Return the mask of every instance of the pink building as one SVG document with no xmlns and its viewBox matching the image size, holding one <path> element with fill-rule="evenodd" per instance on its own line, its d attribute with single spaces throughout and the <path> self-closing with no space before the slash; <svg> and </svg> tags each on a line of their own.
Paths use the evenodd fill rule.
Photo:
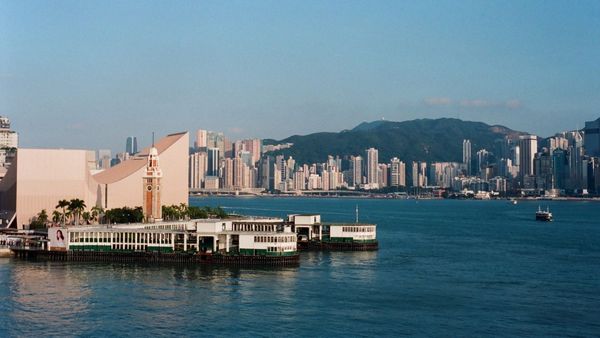
<svg viewBox="0 0 600 338">
<path fill-rule="evenodd" d="M 99 206 L 108 209 L 127 206 L 134 207 L 143 206 L 143 179 L 149 149 L 148 147 L 135 156 L 115 166 L 94 175 L 90 174 L 94 160 L 93 152 L 81 150 L 45 149 L 19 149 L 15 161 L 0 184 L 0 216 L 12 226 L 20 229 L 27 228 L 32 218 L 44 208 L 50 216 L 59 200 L 78 198 L 84 200 L 88 208 Z M 188 158 L 189 136 L 187 132 L 167 135 L 155 144 L 160 157 L 162 174 L 161 191 L 162 205 L 188 203 Z"/>
</svg>

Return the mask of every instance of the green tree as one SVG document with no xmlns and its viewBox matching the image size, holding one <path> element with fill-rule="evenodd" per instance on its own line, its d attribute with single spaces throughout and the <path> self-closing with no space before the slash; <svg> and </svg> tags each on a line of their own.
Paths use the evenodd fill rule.
<svg viewBox="0 0 600 338">
<path fill-rule="evenodd" d="M 52 214 L 52 221 L 55 223 L 59 223 L 62 217 L 62 215 L 59 211 L 55 210 L 54 210 Z"/>
<path fill-rule="evenodd" d="M 106 210 L 105 214 L 105 218 L 107 219 L 109 223 L 139 223 L 143 221 L 143 212 L 142 207 L 128 208 L 130 207 L 124 207 L 122 208 L 117 208 Z"/>
<path fill-rule="evenodd" d="M 223 219 L 228 217 L 228 214 L 220 207 L 216 207 L 218 208 L 213 209 L 214 214 L 217 218 L 221 218 Z"/>
<path fill-rule="evenodd" d="M 90 224 L 90 220 L 92 219 L 91 213 L 87 211 L 86 211 L 82 213 L 82 217 L 86 224 Z"/>
<path fill-rule="evenodd" d="M 38 220 L 39 220 L 45 224 L 48 220 L 49 218 L 46 210 L 44 208 L 37 216 Z"/>
<path fill-rule="evenodd" d="M 62 223 L 63 227 L 65 225 L 66 209 L 69 205 L 70 204 L 69 201 L 62 199 L 64 200 L 60 200 L 55 208 L 60 209 L 58 208 L 62 209 Z"/>
<path fill-rule="evenodd" d="M 100 215 L 104 214 L 104 209 L 100 206 L 95 206 L 91 208 L 91 213 L 92 221 L 95 222 L 100 222 Z"/>
<path fill-rule="evenodd" d="M 206 210 L 198 207 L 193 206 L 189 206 L 188 209 L 188 214 L 191 219 L 204 219 L 208 218 L 208 214 Z"/>
<path fill-rule="evenodd" d="M 68 208 L 70 212 L 74 215 L 75 224 L 79 226 L 79 217 L 84 210 L 85 210 L 86 206 L 85 202 L 83 200 L 75 198 L 70 200 Z"/>
<path fill-rule="evenodd" d="M 181 218 L 185 219 L 188 215 L 189 217 L 189 207 L 184 203 L 182 203 L 179 205 L 180 217 Z"/>
<path fill-rule="evenodd" d="M 30 223 L 30 228 L 33 229 L 42 229 L 46 228 L 46 224 L 48 220 L 48 216 L 46 210 L 44 209 L 35 216 Z"/>
</svg>

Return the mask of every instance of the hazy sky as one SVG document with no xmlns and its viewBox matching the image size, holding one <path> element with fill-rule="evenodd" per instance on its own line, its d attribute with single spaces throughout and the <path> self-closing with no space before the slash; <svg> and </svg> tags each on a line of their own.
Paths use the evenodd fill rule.
<svg viewBox="0 0 600 338">
<path fill-rule="evenodd" d="M 582 127 L 585 121 L 600 117 L 600 1 L 376 1 L 105 1 L 0 1 L 0 114 L 10 117 L 24 147 L 107 148 L 123 151 L 127 135 L 137 135 L 142 146 L 148 144 L 153 130 L 159 135 L 198 128 L 223 131 L 232 139 L 246 137 L 277 138 L 320 131 L 336 131 L 381 118 L 398 121 L 417 118 L 456 117 L 501 125 L 546 136 L 557 131 Z"/>
</svg>

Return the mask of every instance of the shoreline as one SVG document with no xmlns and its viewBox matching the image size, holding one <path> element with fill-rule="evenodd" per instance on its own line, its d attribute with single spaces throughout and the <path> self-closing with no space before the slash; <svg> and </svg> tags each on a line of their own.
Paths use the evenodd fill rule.
<svg viewBox="0 0 600 338">
<path fill-rule="evenodd" d="M 557 197 L 553 198 L 539 197 L 508 197 L 485 199 L 478 199 L 470 198 L 456 199 L 437 197 L 421 197 L 417 198 L 413 196 L 406 198 L 391 197 L 386 195 L 359 195 L 355 196 L 337 195 L 318 196 L 314 195 L 273 195 L 269 194 L 255 195 L 218 194 L 188 194 L 189 198 L 232 198 L 230 197 L 243 199 L 246 198 L 288 198 L 292 199 L 296 198 L 315 199 L 347 199 L 398 200 L 413 200 L 417 201 L 422 200 L 451 200 L 474 201 L 507 201 L 511 200 L 522 201 L 531 201 L 584 202 L 600 202 L 600 197 Z"/>
</svg>

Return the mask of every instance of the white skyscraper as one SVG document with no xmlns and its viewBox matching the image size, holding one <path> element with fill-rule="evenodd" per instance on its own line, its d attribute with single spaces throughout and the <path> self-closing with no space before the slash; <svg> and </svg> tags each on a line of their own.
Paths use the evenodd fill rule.
<svg viewBox="0 0 600 338">
<path fill-rule="evenodd" d="M 199 152 L 193 154 L 189 156 L 189 188 L 194 189 L 201 189 L 205 178 L 207 170 L 207 154 L 204 152 Z"/>
<path fill-rule="evenodd" d="M 472 159 L 471 152 L 471 144 L 470 140 L 466 139 L 464 140 L 463 141 L 463 163 L 465 164 L 467 171 L 467 175 L 471 176 L 471 170 L 472 165 L 471 160 Z"/>
<path fill-rule="evenodd" d="M 351 185 L 355 187 L 359 187 L 362 183 L 362 168 L 363 158 L 360 156 L 352 156 L 350 160 L 350 171 L 352 176 L 351 181 Z"/>
<path fill-rule="evenodd" d="M 378 150 L 374 148 L 370 148 L 366 150 L 367 154 L 367 164 L 366 169 L 367 183 L 370 189 L 378 189 Z"/>
<path fill-rule="evenodd" d="M 395 187 L 402 187 L 406 185 L 405 172 L 405 164 L 397 158 L 395 157 L 390 160 L 390 186 Z"/>
<path fill-rule="evenodd" d="M 196 140 L 194 144 L 196 149 L 206 148 L 207 146 L 207 132 L 206 130 L 198 129 L 196 133 Z"/>
</svg>

